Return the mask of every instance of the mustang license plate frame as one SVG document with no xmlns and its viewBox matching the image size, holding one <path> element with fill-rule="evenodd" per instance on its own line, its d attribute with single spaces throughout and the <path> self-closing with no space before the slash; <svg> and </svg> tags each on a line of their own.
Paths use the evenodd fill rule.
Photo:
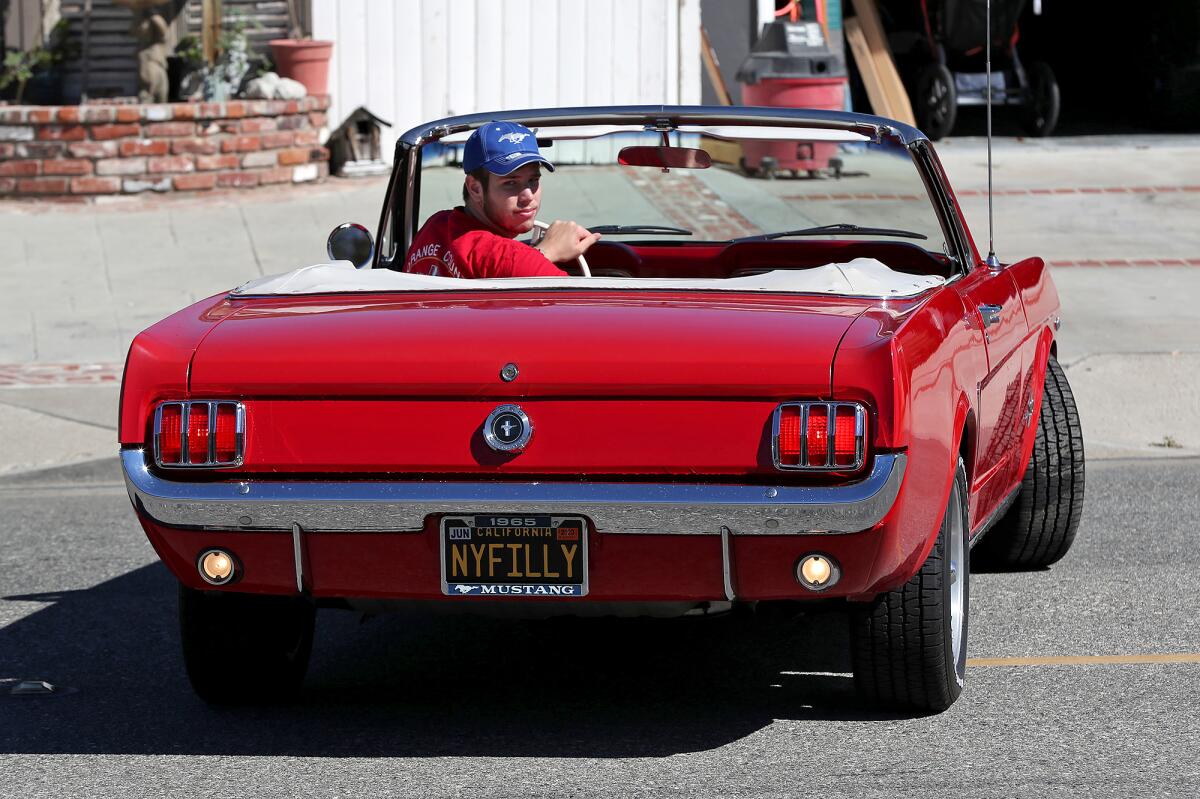
<svg viewBox="0 0 1200 799">
<path fill-rule="evenodd" d="M 439 521 L 439 544 L 442 592 L 448 596 L 523 597 L 578 598 L 588 594 L 588 525 L 585 517 L 578 515 L 514 514 L 446 514 Z"/>
</svg>

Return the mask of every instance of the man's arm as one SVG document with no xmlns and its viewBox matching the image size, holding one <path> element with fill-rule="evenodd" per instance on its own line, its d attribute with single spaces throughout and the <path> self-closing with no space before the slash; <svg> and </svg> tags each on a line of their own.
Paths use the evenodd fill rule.
<svg viewBox="0 0 1200 799">
<path fill-rule="evenodd" d="M 555 263 L 560 263 L 574 260 L 585 253 L 602 235 L 592 232 L 572 221 L 562 221 L 556 220 L 550 226 L 536 248 L 542 252 L 546 258 Z"/>
</svg>

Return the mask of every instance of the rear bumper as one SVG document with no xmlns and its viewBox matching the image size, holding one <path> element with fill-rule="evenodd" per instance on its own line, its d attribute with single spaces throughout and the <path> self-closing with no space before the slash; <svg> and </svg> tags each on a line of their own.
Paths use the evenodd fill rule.
<svg viewBox="0 0 1200 799">
<path fill-rule="evenodd" d="M 421 532 L 429 517 L 449 513 L 486 513 L 513 508 L 523 513 L 587 515 L 599 533 L 770 536 L 819 533 L 848 534 L 871 529 L 885 518 L 896 500 L 905 474 L 906 457 L 902 452 L 876 455 L 870 473 L 858 483 L 829 487 L 760 486 L 716 484 L 639 483 L 364 481 L 267 481 L 255 479 L 224 482 L 188 482 L 165 479 L 152 472 L 147 452 L 139 447 L 121 450 L 126 485 L 134 505 L 154 522 L 168 527 L 228 531 L 291 531 L 296 526 L 307 532 Z"/>
</svg>

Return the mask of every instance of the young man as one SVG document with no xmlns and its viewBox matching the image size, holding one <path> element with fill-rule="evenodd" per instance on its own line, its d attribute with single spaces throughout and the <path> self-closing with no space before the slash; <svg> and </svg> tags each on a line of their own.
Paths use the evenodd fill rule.
<svg viewBox="0 0 1200 799">
<path fill-rule="evenodd" d="M 404 272 L 463 278 L 562 276 L 567 274 L 553 264 L 573 260 L 585 252 L 599 237 L 572 221 L 554 221 L 536 248 L 514 240 L 533 228 L 541 202 L 541 165 L 554 172 L 554 166 L 540 154 L 534 134 L 527 127 L 511 122 L 491 122 L 475 130 L 464 147 L 464 206 L 432 215 L 417 234 L 408 253 Z"/>
</svg>

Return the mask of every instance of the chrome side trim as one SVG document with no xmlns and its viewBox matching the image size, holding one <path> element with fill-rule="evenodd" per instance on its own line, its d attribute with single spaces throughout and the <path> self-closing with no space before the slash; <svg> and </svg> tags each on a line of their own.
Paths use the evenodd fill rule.
<svg viewBox="0 0 1200 799">
<path fill-rule="evenodd" d="M 302 550 L 301 542 L 302 530 L 301 525 L 294 523 L 292 526 L 293 548 L 294 561 L 297 591 L 302 594 L 304 590 L 303 577 Z"/>
<path fill-rule="evenodd" d="M 588 516 L 602 533 L 718 535 L 723 525 L 734 535 L 766 535 L 820 533 L 852 533 L 869 529 L 882 520 L 894 503 L 904 477 L 907 456 L 901 452 L 876 455 L 868 476 L 853 484 L 833 486 L 770 486 L 727 484 L 543 482 L 357 481 L 243 481 L 197 482 L 166 479 L 152 472 L 146 452 L 138 447 L 120 452 L 130 500 L 150 517 L 163 525 L 201 529 L 290 531 L 298 523 L 305 531 L 420 532 L 428 516 L 449 513 L 485 513 L 517 508 L 523 512 Z"/>
</svg>

